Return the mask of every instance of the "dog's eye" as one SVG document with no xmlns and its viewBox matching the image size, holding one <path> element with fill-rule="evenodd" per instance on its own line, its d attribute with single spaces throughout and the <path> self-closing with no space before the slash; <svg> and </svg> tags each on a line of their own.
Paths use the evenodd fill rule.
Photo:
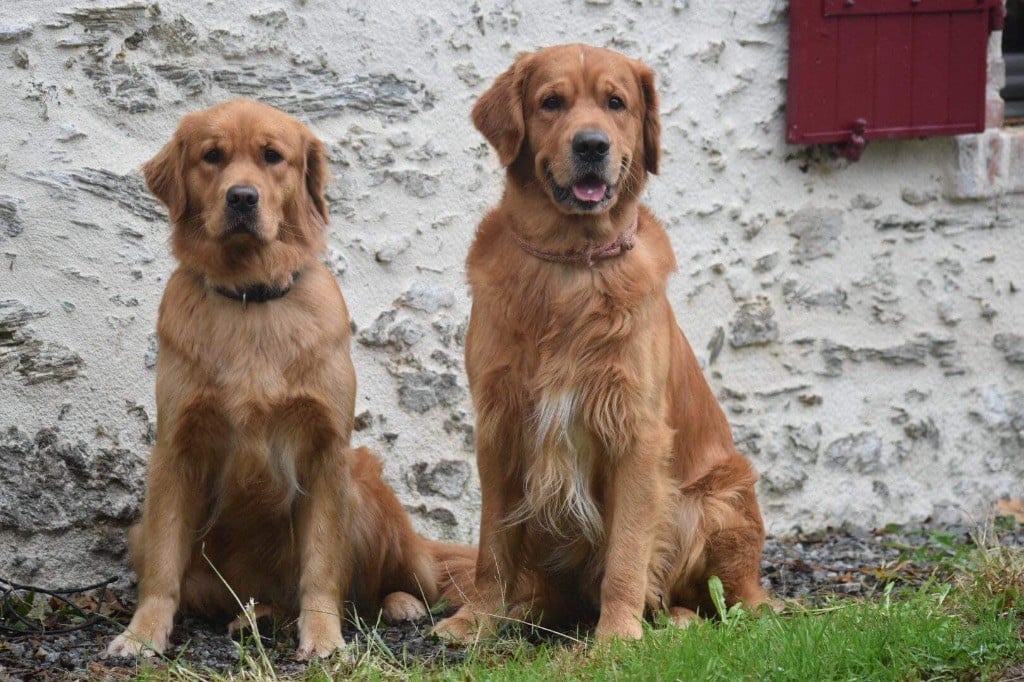
<svg viewBox="0 0 1024 682">
<path fill-rule="evenodd" d="M 211 164 L 218 164 L 222 161 L 223 157 L 223 153 L 218 148 L 213 148 L 208 151 L 204 154 L 202 158 L 204 162 Z"/>
<path fill-rule="evenodd" d="M 622 110 L 626 108 L 625 102 L 621 98 L 616 96 L 613 96 L 608 99 L 608 108 L 612 110 Z"/>
<path fill-rule="evenodd" d="M 283 156 L 276 150 L 270 147 L 264 149 L 263 155 L 265 163 L 272 165 L 277 164 L 283 161 Z"/>
<path fill-rule="evenodd" d="M 558 96 L 549 96 L 542 101 L 541 108 L 548 111 L 555 111 L 562 108 L 563 100 Z"/>
</svg>

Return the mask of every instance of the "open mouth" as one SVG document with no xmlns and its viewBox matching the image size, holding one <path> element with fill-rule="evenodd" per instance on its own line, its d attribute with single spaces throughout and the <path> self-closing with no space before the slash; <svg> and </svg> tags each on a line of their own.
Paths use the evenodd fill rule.
<svg viewBox="0 0 1024 682">
<path fill-rule="evenodd" d="M 584 175 L 577 179 L 569 186 L 563 186 L 558 184 L 550 170 L 547 170 L 547 179 L 555 199 L 560 203 L 586 210 L 594 210 L 606 205 L 614 194 L 615 186 L 607 183 L 597 175 L 591 174 Z"/>
</svg>

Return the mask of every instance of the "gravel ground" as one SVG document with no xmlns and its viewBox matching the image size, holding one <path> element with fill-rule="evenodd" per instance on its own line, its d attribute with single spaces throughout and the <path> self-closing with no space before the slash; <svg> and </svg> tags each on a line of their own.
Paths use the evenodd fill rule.
<svg viewBox="0 0 1024 682">
<path fill-rule="evenodd" d="M 765 548 L 764 579 L 771 591 L 780 597 L 817 603 L 835 596 L 858 598 L 868 597 L 890 581 L 912 586 L 924 582 L 947 557 L 954 557 L 973 542 L 965 527 L 942 527 L 910 531 L 895 529 L 871 532 L 837 529 L 785 538 L 769 538 Z M 85 628 L 60 634 L 13 635 L 3 628 L 21 627 L 9 610 L 0 614 L 0 681 L 27 679 L 61 680 L 131 678 L 139 669 L 135 660 L 106 658 L 103 648 L 130 615 L 132 604 L 129 597 L 107 588 L 71 598 L 88 614 L 102 614 L 103 619 Z M 238 667 L 241 646 L 226 635 L 226 624 L 187 618 L 176 625 L 167 658 L 185 662 L 195 669 L 228 672 Z M 365 648 L 367 632 L 375 641 L 376 652 L 382 643 L 398 660 L 444 660 L 455 664 L 463 657 L 463 651 L 425 637 L 429 623 L 396 627 L 347 627 L 345 637 Z M 284 626 L 277 632 L 271 623 L 261 621 L 264 645 L 279 674 L 298 673 L 305 666 L 291 659 L 295 644 L 295 628 Z M 80 622 L 69 608 L 58 608 L 43 621 L 50 631 Z M 1024 547 L 1024 527 L 1000 532 L 1001 543 Z M 14 597 L 24 597 L 24 592 L 15 592 L 7 599 L 8 607 Z M 251 641 L 245 646 L 251 655 L 256 651 Z"/>
</svg>

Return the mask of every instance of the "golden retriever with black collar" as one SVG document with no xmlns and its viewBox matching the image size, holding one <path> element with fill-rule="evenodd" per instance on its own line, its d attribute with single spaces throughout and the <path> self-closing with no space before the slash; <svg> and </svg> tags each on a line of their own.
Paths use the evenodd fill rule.
<svg viewBox="0 0 1024 682">
<path fill-rule="evenodd" d="M 643 64 L 608 50 L 567 44 L 521 55 L 477 102 L 472 119 L 508 169 L 504 197 L 479 226 L 466 263 L 473 299 L 465 359 L 476 412 L 476 444 L 482 494 L 480 546 L 473 599 L 435 629 L 438 634 L 462 640 L 493 631 L 504 612 L 562 621 L 598 616 L 596 639 L 641 637 L 644 612 L 666 611 L 679 624 L 710 608 L 708 577 L 721 578 L 727 602 L 757 607 L 768 599 L 759 580 L 764 531 L 754 489 L 757 474 L 735 448 L 730 427 L 673 315 L 666 293 L 667 278 L 677 265 L 664 227 L 639 200 L 648 174 L 659 171 L 660 125 L 653 71 Z"/>
<path fill-rule="evenodd" d="M 173 226 L 171 245 L 180 265 L 169 279 L 158 314 L 157 439 L 150 458 L 142 520 L 130 533 L 130 549 L 139 579 L 139 604 L 127 630 L 108 646 L 114 656 L 165 651 L 178 607 L 206 615 L 238 613 L 238 605 L 227 585 L 245 602 L 251 598 L 278 611 L 298 614 L 299 657 L 324 656 L 345 645 L 340 622 L 346 599 L 366 611 L 381 609 L 386 620 L 414 619 L 427 615 L 421 599 L 458 601 L 461 591 L 452 576 L 473 571 L 474 549 L 429 542 L 417 535 L 393 492 L 382 481 L 380 463 L 370 451 L 350 448 L 356 379 L 349 352 L 350 318 L 337 283 L 321 260 L 329 214 L 324 192 L 328 170 L 322 143 L 303 124 L 270 106 L 239 99 L 184 117 L 173 138 L 143 169 L 149 189 L 167 206 Z"/>
</svg>

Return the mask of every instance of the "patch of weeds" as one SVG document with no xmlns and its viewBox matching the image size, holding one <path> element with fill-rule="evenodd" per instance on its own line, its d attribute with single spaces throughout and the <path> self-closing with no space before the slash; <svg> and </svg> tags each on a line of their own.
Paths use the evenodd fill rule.
<svg viewBox="0 0 1024 682">
<path fill-rule="evenodd" d="M 973 594 L 983 601 L 990 601 L 1009 611 L 1024 612 L 1024 548 L 1003 546 L 999 541 L 997 529 L 987 526 L 979 530 L 975 536 L 977 550 L 970 555 L 966 569 L 960 572 L 958 579 L 962 591 L 968 594 Z"/>
<path fill-rule="evenodd" d="M 899 562 L 905 566 L 928 566 L 937 574 L 950 575 L 963 567 L 966 560 L 974 550 L 972 544 L 956 533 L 940 529 L 915 529 L 901 533 L 900 539 L 890 541 L 886 544 L 900 552 Z"/>
</svg>

